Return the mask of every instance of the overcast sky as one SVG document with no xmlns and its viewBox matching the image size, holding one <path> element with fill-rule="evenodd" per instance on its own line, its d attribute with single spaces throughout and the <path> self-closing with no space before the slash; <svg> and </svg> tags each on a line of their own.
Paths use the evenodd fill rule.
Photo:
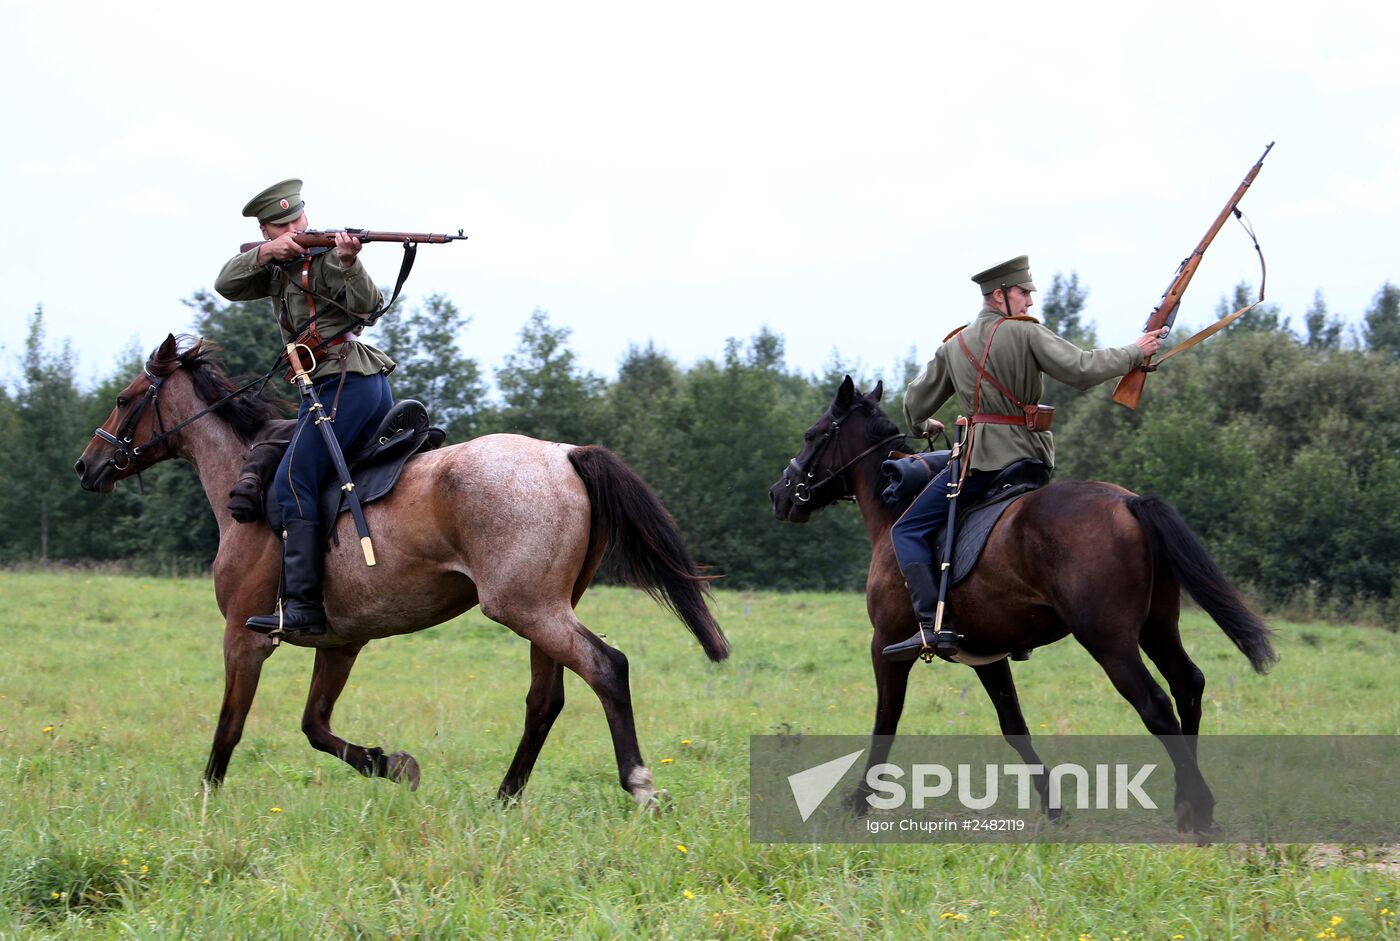
<svg viewBox="0 0 1400 941">
<path fill-rule="evenodd" d="M 51 341 L 72 338 L 84 381 L 108 375 L 120 352 L 190 328 L 184 297 L 211 287 L 221 264 L 258 230 L 238 212 L 256 191 L 285 177 L 301 176 L 312 225 L 438 231 L 465 228 L 470 242 L 422 248 L 407 290 L 410 302 L 441 291 L 473 319 L 460 344 L 487 367 L 499 365 L 535 307 L 571 330 L 584 366 L 611 377 L 629 344 L 653 341 L 684 364 L 722 354 L 725 337 L 750 338 L 763 324 L 785 337 L 789 364 L 816 372 L 838 351 L 865 379 L 888 378 L 912 347 L 922 360 L 980 305 L 970 274 L 1024 252 L 1043 290 L 1055 272 L 1078 272 L 1105 346 L 1131 341 L 1172 275 L 1268 142 L 1278 142 L 1244 203 L 1269 260 L 1268 294 L 1297 325 L 1319 288 L 1332 310 L 1355 323 L 1385 280 L 1400 281 L 1400 73 L 1394 51 L 1400 12 L 1380 4 L 772 3 L 75 4 L 10 0 L 1 49 L 4 202 L 0 376 L 13 375 L 29 313 L 42 304 Z M 1189 291 L 1180 320 L 1203 325 L 1226 290 L 1260 275 L 1248 238 L 1233 224 L 1217 238 Z M 375 244 L 362 255 L 378 282 L 393 281 L 399 249 Z"/>
</svg>

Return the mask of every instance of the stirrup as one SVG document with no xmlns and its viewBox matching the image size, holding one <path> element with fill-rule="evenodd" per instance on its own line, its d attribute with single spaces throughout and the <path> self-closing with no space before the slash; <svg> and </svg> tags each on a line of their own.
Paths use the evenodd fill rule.
<svg viewBox="0 0 1400 941">
<path fill-rule="evenodd" d="M 254 632 L 278 638 L 289 636 L 320 636 L 328 633 L 323 612 L 321 620 L 302 625 L 287 625 L 286 620 L 286 612 L 283 599 L 279 597 L 274 614 L 251 617 L 245 621 L 245 627 Z M 275 618 L 277 623 L 269 623 Z M 264 623 L 253 623 L 258 620 Z"/>
<path fill-rule="evenodd" d="M 961 636 L 950 630 L 933 631 L 931 624 L 919 623 L 918 633 L 900 642 L 886 646 L 882 651 L 882 655 L 896 662 L 916 658 L 929 662 L 936 656 L 948 659 L 957 653 L 959 640 Z"/>
<path fill-rule="evenodd" d="M 920 659 L 927 663 L 932 662 L 935 657 L 951 661 L 959 651 L 962 635 L 950 630 L 940 630 L 932 633 L 932 644 L 926 640 L 920 652 Z"/>
<path fill-rule="evenodd" d="M 248 629 L 258 633 L 274 637 L 303 636 L 324 636 L 328 631 L 324 621 L 305 626 L 288 626 L 282 623 L 276 625 L 256 624 L 250 619 L 244 624 Z"/>
</svg>

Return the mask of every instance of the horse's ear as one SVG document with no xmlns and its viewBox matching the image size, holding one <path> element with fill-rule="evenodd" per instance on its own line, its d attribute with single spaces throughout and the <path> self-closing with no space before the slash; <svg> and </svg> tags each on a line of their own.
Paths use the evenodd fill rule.
<svg viewBox="0 0 1400 941">
<path fill-rule="evenodd" d="M 175 358 L 178 348 L 178 344 L 175 335 L 171 332 L 157 350 L 153 358 L 159 361 L 167 361 Z"/>
<path fill-rule="evenodd" d="M 856 392 L 854 381 L 850 375 L 846 375 L 843 381 L 837 391 L 834 401 L 834 405 L 841 409 L 846 409 L 850 407 L 854 400 Z"/>
<path fill-rule="evenodd" d="M 883 395 L 883 382 L 881 379 L 872 390 L 865 395 L 866 400 L 873 403 L 878 403 L 882 401 Z"/>
</svg>

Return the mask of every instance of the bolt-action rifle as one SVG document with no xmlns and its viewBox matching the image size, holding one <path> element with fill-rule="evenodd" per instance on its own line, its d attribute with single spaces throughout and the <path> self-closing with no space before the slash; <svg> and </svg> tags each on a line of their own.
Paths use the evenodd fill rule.
<svg viewBox="0 0 1400 941">
<path fill-rule="evenodd" d="M 336 232 L 342 231 L 358 238 L 362 243 L 373 242 L 391 242 L 403 244 L 439 244 L 468 239 L 460 228 L 455 236 L 450 234 L 372 231 L 366 229 L 352 228 L 348 227 L 342 230 L 308 230 L 294 235 L 294 241 L 300 246 L 309 250 L 334 248 Z M 246 252 L 258 247 L 262 241 L 241 244 L 240 252 Z"/>
<path fill-rule="evenodd" d="M 468 239 L 460 228 L 456 235 L 431 233 L 385 232 L 348 227 L 342 230 L 308 230 L 294 235 L 293 239 L 297 245 L 308 251 L 299 259 L 303 261 L 309 258 L 330 251 L 335 245 L 335 237 L 339 231 L 355 236 L 362 242 L 393 242 L 403 245 L 403 257 L 391 298 L 378 310 L 359 315 L 371 321 L 390 309 L 396 300 L 413 266 L 418 243 L 441 244 Z M 265 240 L 241 244 L 240 253 L 247 252 L 259 247 Z"/>
<path fill-rule="evenodd" d="M 1206 250 L 1232 213 L 1240 220 L 1253 240 L 1253 234 L 1237 206 L 1260 170 L 1263 162 L 1272 146 L 1272 141 L 1246 176 L 1193 252 L 1181 262 L 1173 279 L 1148 318 L 1144 333 L 1170 328 L 1176 319 L 1181 297 L 1200 263 Z M 1153 364 L 1148 359 L 1122 377 L 1113 394 L 1113 401 L 1130 409 L 1136 409 L 1142 397 L 1147 373 L 1155 369 L 1167 358 L 1209 337 L 1263 301 L 1265 273 L 1263 257 L 1256 238 L 1254 246 L 1261 260 L 1261 279 L 1258 299 L 1206 328 L 1175 347 Z"/>
</svg>

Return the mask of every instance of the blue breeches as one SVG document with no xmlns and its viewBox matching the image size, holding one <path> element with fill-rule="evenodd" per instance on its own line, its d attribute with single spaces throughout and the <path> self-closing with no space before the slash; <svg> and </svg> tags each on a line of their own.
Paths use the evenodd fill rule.
<svg viewBox="0 0 1400 941">
<path fill-rule="evenodd" d="M 324 481 L 334 474 L 334 465 L 322 433 L 308 416 L 309 404 L 304 398 L 298 412 L 298 424 L 276 474 L 274 491 L 284 519 L 301 519 L 319 523 L 319 492 Z M 387 378 L 382 374 L 369 375 L 346 374 L 334 421 L 329 423 L 344 454 L 352 451 L 362 437 L 372 433 L 393 405 L 393 398 Z M 316 382 L 313 387 L 328 413 L 332 407 L 340 377 L 336 375 Z"/>
<path fill-rule="evenodd" d="M 946 467 L 930 481 L 891 529 L 891 538 L 901 572 L 915 564 L 936 564 L 941 547 L 936 550 L 931 541 L 944 525 L 948 517 L 949 503 L 946 490 L 952 468 Z M 965 506 L 980 495 L 995 474 L 970 471 L 964 479 L 959 501 Z"/>
</svg>

